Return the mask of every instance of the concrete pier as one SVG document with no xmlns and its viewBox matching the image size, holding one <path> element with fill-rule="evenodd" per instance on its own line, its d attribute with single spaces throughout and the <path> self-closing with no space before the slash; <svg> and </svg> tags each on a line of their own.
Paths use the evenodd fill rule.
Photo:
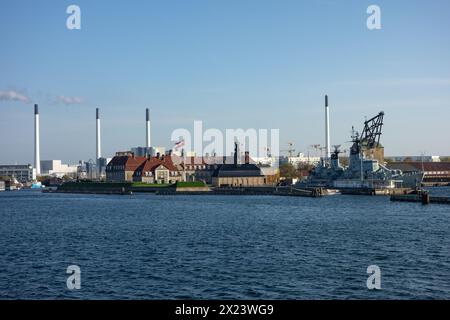
<svg viewBox="0 0 450 320">
<path fill-rule="evenodd" d="M 429 194 L 425 193 L 423 194 L 419 194 L 397 195 L 392 195 L 390 198 L 391 201 L 406 202 L 412 202 L 421 203 L 425 205 L 432 204 L 450 204 L 450 197 L 442 197 L 430 196 Z"/>
</svg>

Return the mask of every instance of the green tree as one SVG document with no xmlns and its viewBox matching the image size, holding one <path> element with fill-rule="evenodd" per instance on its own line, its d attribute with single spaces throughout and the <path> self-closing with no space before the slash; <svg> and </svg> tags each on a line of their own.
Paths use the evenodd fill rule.
<svg viewBox="0 0 450 320">
<path fill-rule="evenodd" d="M 279 167 L 280 172 L 280 176 L 284 178 L 294 178 L 298 177 L 298 173 L 295 167 L 290 163 L 287 163 L 280 165 L 280 169 Z"/>
<path fill-rule="evenodd" d="M 296 176 L 296 177 L 300 178 L 304 178 L 308 176 L 309 176 L 310 172 L 314 167 L 314 165 L 307 163 L 299 163 L 296 170 L 297 171 Z"/>
</svg>

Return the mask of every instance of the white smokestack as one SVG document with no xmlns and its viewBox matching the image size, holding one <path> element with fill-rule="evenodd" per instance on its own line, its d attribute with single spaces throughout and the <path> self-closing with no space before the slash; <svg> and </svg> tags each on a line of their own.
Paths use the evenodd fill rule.
<svg viewBox="0 0 450 320">
<path fill-rule="evenodd" d="M 100 127 L 100 123 L 99 108 L 96 108 L 96 159 L 98 163 L 98 159 L 101 158 L 101 140 Z"/>
<path fill-rule="evenodd" d="M 35 113 L 35 119 L 34 117 L 35 123 L 35 164 L 36 174 L 38 177 L 41 173 L 40 166 L 40 136 L 39 119 L 39 115 L 38 106 L 36 103 L 34 106 Z"/>
<path fill-rule="evenodd" d="M 325 140 L 326 154 L 326 158 L 329 159 L 331 158 L 331 152 L 330 137 L 330 133 L 329 114 L 328 97 L 329 96 L 325 95 L 325 136 L 326 142 Z"/>
<path fill-rule="evenodd" d="M 150 119 L 149 110 L 147 107 L 146 112 L 146 147 L 149 148 L 151 147 L 151 143 L 150 126 Z"/>
</svg>

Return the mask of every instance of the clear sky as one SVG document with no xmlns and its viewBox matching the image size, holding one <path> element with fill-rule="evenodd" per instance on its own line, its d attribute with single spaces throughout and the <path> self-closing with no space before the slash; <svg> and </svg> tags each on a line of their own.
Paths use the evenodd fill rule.
<svg viewBox="0 0 450 320">
<path fill-rule="evenodd" d="M 363 120 L 384 110 L 386 114 L 383 142 L 388 155 L 450 154 L 450 0 L 421 1 L 337 0 L 228 0 L 102 1 L 98 0 L 46 1 L 0 0 L 0 163 L 33 163 L 33 103 L 39 103 L 41 115 L 41 159 L 59 159 L 70 163 L 95 157 L 95 107 L 100 106 L 102 116 L 103 156 L 145 143 L 145 107 L 151 109 L 153 145 L 171 146 L 170 135 L 175 128 L 192 128 L 194 120 L 203 120 L 205 128 L 280 128 L 280 149 L 286 149 L 290 140 L 298 151 L 307 152 L 310 145 L 324 142 L 323 95 L 330 95 L 332 144 L 347 144 L 352 126 L 361 129 Z M 369 31 L 366 26 L 367 7 L 372 4 L 380 5 L 382 29 Z M 68 30 L 66 9 L 71 3 L 81 7 L 81 30 Z"/>
</svg>

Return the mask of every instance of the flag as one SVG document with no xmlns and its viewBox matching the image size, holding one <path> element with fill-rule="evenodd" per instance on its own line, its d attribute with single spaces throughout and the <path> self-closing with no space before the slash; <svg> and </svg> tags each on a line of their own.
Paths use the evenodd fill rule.
<svg viewBox="0 0 450 320">
<path fill-rule="evenodd" d="M 185 141 L 183 140 L 179 140 L 181 141 L 176 142 L 174 146 L 175 151 L 176 150 L 179 150 L 181 148 L 185 145 Z"/>
</svg>

